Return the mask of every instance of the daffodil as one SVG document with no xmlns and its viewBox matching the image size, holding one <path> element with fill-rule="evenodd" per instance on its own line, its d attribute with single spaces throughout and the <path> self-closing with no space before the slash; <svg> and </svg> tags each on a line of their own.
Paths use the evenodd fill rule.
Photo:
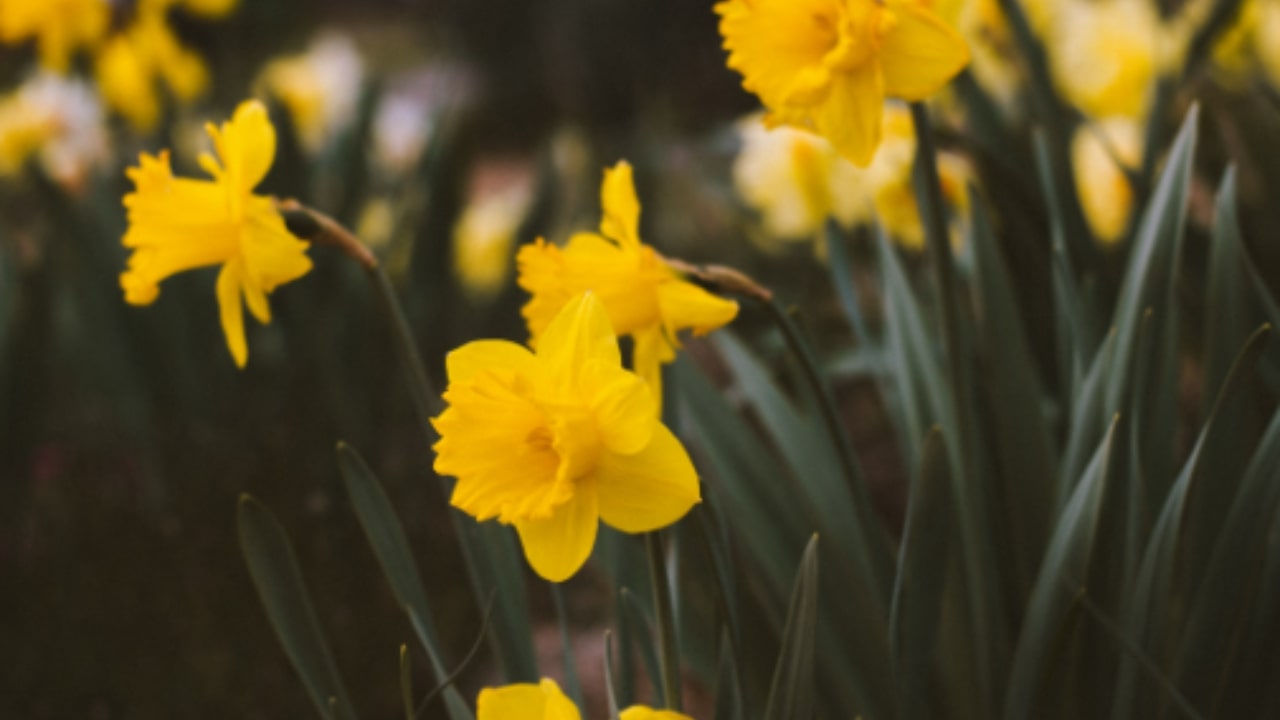
<svg viewBox="0 0 1280 720">
<path fill-rule="evenodd" d="M 1125 118 L 1113 118 L 1098 124 L 1081 126 L 1072 140 L 1071 153 L 1074 167 L 1077 190 L 1085 217 L 1097 239 L 1104 245 L 1113 245 L 1122 239 L 1129 223 L 1133 202 L 1133 189 L 1124 169 L 1139 166 L 1143 145 L 1143 130 L 1136 121 Z"/>
<path fill-rule="evenodd" d="M 806 128 L 828 138 L 840 153 L 859 166 L 868 165 L 881 138 L 881 108 L 886 96 L 912 101 L 923 100 L 944 87 L 969 62 L 969 51 L 963 39 L 921 3 L 909 0 L 723 0 L 716 7 L 730 67 L 742 74 L 744 88 L 758 95 L 770 113 L 768 122 Z"/>
<path fill-rule="evenodd" d="M 111 15 L 111 3 L 107 0 L 0 0 L 0 42 L 11 44 L 21 43 L 31 39 L 35 40 L 41 66 L 61 74 L 68 69 L 73 54 L 79 49 L 92 47 L 99 42 L 107 30 Z"/>
<path fill-rule="evenodd" d="M 606 171 L 601 190 L 603 213 L 599 234 L 587 232 L 575 234 L 563 249 L 540 238 L 533 244 L 524 246 L 517 254 L 518 284 L 533 295 L 522 311 L 532 335 L 531 344 L 537 347 L 551 322 L 566 304 L 587 290 L 599 297 L 616 332 L 634 339 L 632 365 L 661 398 L 661 364 L 672 361 L 680 345 L 677 334 L 687 328 L 700 335 L 727 324 L 736 316 L 738 304 L 718 297 L 683 279 L 653 248 L 641 242 L 638 231 L 640 206 L 634 189 L 631 166 L 623 161 Z"/>
<path fill-rule="evenodd" d="M 478 298 L 492 298 L 509 279 L 516 233 L 527 216 L 532 199 L 531 178 L 510 181 L 505 187 L 481 192 L 467 204 L 454 227 L 453 238 L 453 261 L 455 274 L 469 295 Z"/>
<path fill-rule="evenodd" d="M 565 695 L 553 680 L 545 678 L 538 684 L 529 683 L 508 685 L 498 688 L 487 688 L 482 690 L 477 701 L 477 720 L 580 720 L 581 716 L 576 706 Z M 688 715 L 668 710 L 657 710 L 637 705 L 621 711 L 620 720 L 692 720 Z"/>
<path fill-rule="evenodd" d="M 578 571 L 591 553 L 600 521 L 628 534 L 651 531 L 673 524 L 701 499 L 695 469 L 679 440 L 659 421 L 654 395 L 642 379 L 622 367 L 619 346 L 604 307 L 596 294 L 584 293 L 567 303 L 542 333 L 536 352 L 511 342 L 494 340 L 471 342 L 447 355 L 448 387 L 444 395 L 448 408 L 432 422 L 439 433 L 434 466 L 439 474 L 457 478 L 450 503 L 480 521 L 492 520 L 515 526 L 530 565 L 542 578 L 562 582 Z"/>
<path fill-rule="evenodd" d="M 272 61 L 262 72 L 260 82 L 265 91 L 278 99 L 288 111 L 304 148 L 311 153 L 319 152 L 333 134 L 354 119 L 363 75 L 363 62 L 353 43 L 346 36 L 331 34 L 317 38 L 306 52 Z"/>
<path fill-rule="evenodd" d="M 31 158 L 36 158 L 45 174 L 68 190 L 74 191 L 82 187 L 91 170 L 106 159 L 108 151 L 101 105 L 91 86 L 85 82 L 42 71 L 24 82 L 16 92 L 0 101 L 0 176 L 12 176 L 21 170 Z"/>
<path fill-rule="evenodd" d="M 189 102 L 200 96 L 209 84 L 208 71 L 201 57 L 182 45 L 170 27 L 162 10 L 145 10 L 140 8 L 133 22 L 127 29 L 111 38 L 98 54 L 95 65 L 95 74 L 104 99 L 111 108 L 125 117 L 135 129 L 144 132 L 154 129 L 160 118 L 161 108 L 159 85 L 163 84 L 181 102 Z"/>
<path fill-rule="evenodd" d="M 210 124 L 207 129 L 214 142 L 218 158 L 202 153 L 199 164 L 214 177 L 209 181 L 173 177 L 167 151 L 156 157 L 143 153 L 138 166 L 127 170 L 136 190 L 124 198 L 130 224 L 122 243 L 134 251 L 120 280 L 127 303 L 146 306 L 158 298 L 160 281 L 176 273 L 205 266 L 222 265 L 215 285 L 222 325 L 232 357 L 241 368 L 248 358 L 241 297 L 253 315 L 264 324 L 271 321 L 267 293 L 307 273 L 312 265 L 305 253 L 308 245 L 289 233 L 271 198 L 252 194 L 273 163 L 277 136 L 264 107 L 254 100 L 240 104 L 232 119 L 218 128 Z"/>
</svg>

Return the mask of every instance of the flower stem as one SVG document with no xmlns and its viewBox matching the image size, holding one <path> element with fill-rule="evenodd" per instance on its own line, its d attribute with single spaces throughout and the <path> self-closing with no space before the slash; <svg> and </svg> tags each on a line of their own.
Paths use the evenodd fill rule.
<svg viewBox="0 0 1280 720">
<path fill-rule="evenodd" d="M 680 665 L 669 579 L 666 571 L 663 544 L 658 531 L 645 534 L 645 540 L 653 594 L 658 637 L 659 651 L 665 707 L 676 712 L 682 711 Z"/>
<path fill-rule="evenodd" d="M 380 264 L 365 268 L 377 292 L 384 310 L 391 323 L 402 368 L 419 421 L 430 443 L 435 441 L 436 435 L 430 419 L 442 409 L 439 396 L 429 378 L 417 349 L 415 340 L 394 288 Z"/>
</svg>

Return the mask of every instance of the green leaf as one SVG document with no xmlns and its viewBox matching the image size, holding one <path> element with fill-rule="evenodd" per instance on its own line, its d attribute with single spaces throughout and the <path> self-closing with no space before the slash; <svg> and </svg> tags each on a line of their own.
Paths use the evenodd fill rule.
<svg viewBox="0 0 1280 720">
<path fill-rule="evenodd" d="M 374 553 L 391 586 L 397 601 L 407 614 L 421 645 L 427 655 L 437 682 L 443 682 L 448 673 L 440 651 L 434 620 L 424 590 L 424 586 L 402 525 L 380 483 L 355 449 L 341 441 L 336 448 L 339 469 L 354 509 Z M 450 717 L 454 720 L 471 720 L 474 716 L 457 690 L 451 686 L 445 690 L 444 698 Z"/>
<path fill-rule="evenodd" d="M 1063 627 L 1074 606 L 1074 588 L 1079 587 L 1086 573 L 1092 551 L 1103 499 L 1112 470 L 1113 446 L 1117 424 L 1114 420 L 1058 519 L 1046 550 L 1039 575 L 1029 600 L 1011 666 L 1004 712 L 1006 720 L 1042 717 L 1043 709 L 1039 700 L 1041 688 L 1048 680 L 1057 678 L 1052 663 Z"/>
<path fill-rule="evenodd" d="M 897 579 L 894 590 L 890 623 L 890 651 L 898 687 L 901 715 L 904 719 L 937 717 L 937 707 L 946 706 L 933 694 L 937 637 L 948 570 L 952 559 L 950 549 L 953 543 L 951 480 L 945 445 L 940 431 L 935 427 L 926 438 L 920 473 L 911 490 L 899 558 Z"/>
<path fill-rule="evenodd" d="M 729 629 L 723 628 L 720 637 L 720 648 L 716 687 L 714 720 L 744 720 L 744 705 L 736 657 L 737 651 L 730 637 Z"/>
<path fill-rule="evenodd" d="M 336 720 L 351 720 L 355 718 L 354 709 L 340 677 L 304 583 L 290 542 L 283 528 L 267 508 L 247 494 L 240 497 L 237 518 L 240 546 L 254 583 L 272 626 L 313 702 L 322 716 Z"/>
<path fill-rule="evenodd" d="M 1240 347 L 1248 336 L 1250 323 L 1248 304 L 1247 284 L 1243 277 L 1242 239 L 1240 235 L 1237 205 L 1237 174 L 1233 165 L 1225 172 L 1216 201 L 1208 270 L 1205 308 L 1203 393 L 1205 397 L 1215 397 L 1233 360 L 1234 349 Z"/>
<path fill-rule="evenodd" d="M 612 649 L 612 637 L 609 631 L 604 632 L 604 675 L 606 696 L 610 720 L 619 720 L 619 707 L 614 688 Z"/>
<path fill-rule="evenodd" d="M 797 573 L 782 637 L 782 647 L 773 677 L 764 716 L 765 720 L 807 720 L 814 717 L 815 699 L 814 695 L 815 635 L 819 592 L 818 579 L 818 538 L 815 534 L 807 545 Z"/>
</svg>

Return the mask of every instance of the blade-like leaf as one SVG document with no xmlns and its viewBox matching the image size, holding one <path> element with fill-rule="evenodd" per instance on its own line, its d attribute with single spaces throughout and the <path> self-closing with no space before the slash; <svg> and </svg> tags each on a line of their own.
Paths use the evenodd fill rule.
<svg viewBox="0 0 1280 720">
<path fill-rule="evenodd" d="M 815 635 L 819 592 L 818 577 L 818 538 L 815 534 L 806 548 L 797 573 L 782 637 L 782 649 L 776 666 L 764 715 L 765 720 L 810 720 L 814 715 L 814 701 Z"/>
<path fill-rule="evenodd" d="M 335 664 L 304 583 L 290 542 L 283 528 L 267 508 L 250 496 L 242 495 L 238 504 L 237 521 L 241 549 L 255 586 L 271 624 L 321 716 L 335 720 L 351 720 L 355 718 L 354 710 Z"/>
</svg>

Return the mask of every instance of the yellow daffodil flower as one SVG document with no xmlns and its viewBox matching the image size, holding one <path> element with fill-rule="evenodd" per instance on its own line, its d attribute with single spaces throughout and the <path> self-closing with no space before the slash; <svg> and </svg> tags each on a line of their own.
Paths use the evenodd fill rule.
<svg viewBox="0 0 1280 720">
<path fill-rule="evenodd" d="M 466 291 L 473 297 L 481 299 L 493 298 L 509 279 L 512 263 L 516 234 L 528 213 L 532 199 L 531 181 L 513 181 L 505 187 L 484 193 L 467 204 L 454 227 L 453 236 L 453 262 L 455 274 Z"/>
<path fill-rule="evenodd" d="M 125 117 L 135 129 L 144 132 L 154 129 L 160 118 L 161 107 L 157 84 L 162 82 L 180 102 L 189 102 L 200 96 L 208 85 L 208 71 L 203 61 L 198 55 L 181 45 L 161 11 L 145 12 L 140 9 L 132 25 L 109 40 L 98 55 L 95 66 L 95 74 L 105 101 L 111 108 Z"/>
<path fill-rule="evenodd" d="M 1140 165 L 1143 148 L 1143 130 L 1136 121 L 1125 118 L 1115 118 L 1090 126 L 1085 125 L 1078 128 L 1072 141 L 1071 151 L 1077 190 L 1085 217 L 1096 238 L 1104 245 L 1113 245 L 1122 239 L 1129 223 L 1133 200 L 1133 190 L 1130 182 L 1119 162 L 1132 169 Z"/>
<path fill-rule="evenodd" d="M 68 68 L 73 55 L 77 50 L 94 46 L 107 31 L 111 13 L 111 3 L 106 0 L 0 0 L 0 42 L 11 45 L 34 39 L 41 65 L 47 69 L 63 74 Z"/>
<path fill-rule="evenodd" d="M 314 41 L 305 53 L 272 61 L 263 71 L 259 81 L 265 92 L 279 99 L 289 113 L 303 147 L 310 153 L 318 153 L 336 131 L 352 121 L 355 115 L 363 76 L 363 61 L 350 39 L 340 35 L 325 35 Z"/>
<path fill-rule="evenodd" d="M 536 353 L 512 342 L 493 340 L 471 342 L 447 355 L 448 388 L 443 396 L 449 407 L 432 422 L 442 438 L 434 445 L 436 473 L 457 478 L 450 504 L 482 521 L 493 519 L 515 526 L 530 564 L 540 576 L 558 583 L 576 574 L 591 553 L 600 521 L 628 534 L 652 531 L 674 523 L 701 499 L 696 471 L 680 441 L 659 421 L 654 395 L 640 377 L 622 368 L 618 343 L 603 304 L 595 294 L 585 293 L 567 303 L 542 333 Z"/>
<path fill-rule="evenodd" d="M 134 251 L 120 280 L 127 303 L 149 305 L 159 295 L 159 283 L 172 274 L 199 267 L 223 265 L 215 285 L 222 325 L 231 354 L 239 368 L 244 366 L 248 356 L 241 297 L 255 318 L 265 324 L 271 322 L 267 294 L 282 284 L 303 276 L 312 266 L 305 252 L 309 245 L 290 234 L 271 199 L 251 192 L 267 174 L 275 155 L 276 135 L 264 107 L 254 100 L 242 103 L 229 122 L 207 128 L 221 162 L 206 152 L 199 157 L 201 166 L 214 177 L 212 181 L 173 177 L 167 151 L 156 157 L 143 153 L 138 166 L 127 170 L 137 189 L 124 198 L 130 224 L 122 243 Z"/>
<path fill-rule="evenodd" d="M 564 694 L 554 680 L 543 678 L 539 684 L 526 683 L 509 685 L 498 688 L 487 688 L 482 690 L 477 701 L 477 720 L 581 720 L 581 716 L 576 706 Z M 692 720 L 689 716 L 668 710 L 657 710 L 637 705 L 620 712 L 620 720 Z"/>
<path fill-rule="evenodd" d="M 729 52 L 728 65 L 744 76 L 743 87 L 758 95 L 770 113 L 768 122 L 806 128 L 828 138 L 840 153 L 859 166 L 869 165 L 881 137 L 881 107 L 886 96 L 912 101 L 923 100 L 944 87 L 969 62 L 969 51 L 962 38 L 922 4 L 910 0 L 725 0 L 716 5 L 725 47 Z"/>
<path fill-rule="evenodd" d="M 76 191 L 83 186 L 91 170 L 107 159 L 108 147 L 101 105 L 91 86 L 82 81 L 42 72 L 27 80 L 16 92 L 0 101 L 0 176 L 13 176 L 23 169 L 29 159 L 36 157 L 45 175 L 71 191 Z"/>
<path fill-rule="evenodd" d="M 534 244 L 523 246 L 517 255 L 518 283 L 533 296 L 522 310 L 532 336 L 531 344 L 538 345 L 551 321 L 567 303 L 586 291 L 593 291 L 600 299 L 617 334 L 631 336 L 634 341 L 632 368 L 649 382 L 656 397 L 661 398 L 661 364 L 672 361 L 680 345 L 676 334 L 687 328 L 700 335 L 727 324 L 736 316 L 738 304 L 718 297 L 681 278 L 653 248 L 641 243 L 638 232 L 640 205 L 634 189 L 631 166 L 623 161 L 606 171 L 601 190 L 603 213 L 599 234 L 586 232 L 575 234 L 562 249 L 539 238 Z"/>
</svg>

